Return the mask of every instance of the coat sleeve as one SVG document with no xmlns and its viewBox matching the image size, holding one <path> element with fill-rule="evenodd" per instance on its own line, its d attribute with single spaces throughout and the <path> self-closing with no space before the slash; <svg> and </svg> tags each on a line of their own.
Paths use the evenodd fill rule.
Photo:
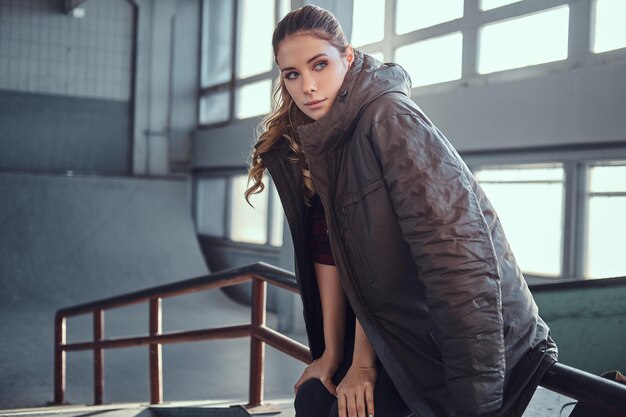
<svg viewBox="0 0 626 417">
<path fill-rule="evenodd" d="M 472 177 L 456 152 L 437 128 L 420 112 L 407 112 L 387 117 L 373 124 L 371 134 L 374 151 L 381 165 L 388 192 L 405 240 L 409 244 L 412 257 L 417 267 L 418 277 L 425 285 L 427 302 L 433 321 L 434 334 L 439 344 L 445 371 L 445 380 L 459 415 L 478 415 L 499 409 L 501 405 L 505 372 L 504 343 L 499 269 L 488 225 L 482 213 L 478 199 L 470 183 Z"/>
</svg>

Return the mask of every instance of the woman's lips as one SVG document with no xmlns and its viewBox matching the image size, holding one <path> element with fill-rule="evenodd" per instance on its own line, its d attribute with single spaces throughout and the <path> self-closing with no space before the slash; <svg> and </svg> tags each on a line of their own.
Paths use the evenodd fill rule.
<svg viewBox="0 0 626 417">
<path fill-rule="evenodd" d="M 321 99 L 323 100 L 318 100 L 307 102 L 306 101 L 305 106 L 310 109 L 317 109 L 321 107 L 322 107 L 322 103 L 327 99 Z"/>
</svg>

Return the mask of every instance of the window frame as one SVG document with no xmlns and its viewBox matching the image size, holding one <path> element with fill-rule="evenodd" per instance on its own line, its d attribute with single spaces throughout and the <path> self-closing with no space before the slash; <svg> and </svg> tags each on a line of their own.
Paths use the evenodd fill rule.
<svg viewBox="0 0 626 417">
<path fill-rule="evenodd" d="M 460 31 L 463 37 L 461 79 L 414 87 L 413 95 L 429 94 L 491 83 L 548 75 L 555 72 L 564 71 L 583 66 L 598 65 L 626 59 L 626 48 L 597 53 L 592 52 L 591 41 L 593 34 L 593 1 L 562 0 L 522 1 L 487 10 L 480 9 L 480 0 L 465 0 L 463 17 L 453 20 L 399 35 L 395 33 L 396 0 L 385 0 L 385 13 L 384 36 L 381 41 L 359 46 L 358 49 L 368 54 L 382 52 L 385 61 L 395 61 L 395 50 L 400 47 Z M 567 59 L 518 68 L 513 68 L 485 74 L 479 74 L 478 69 L 479 41 L 478 37 L 479 29 L 485 25 L 544 11 L 563 5 L 569 5 L 568 42 Z"/>
<path fill-rule="evenodd" d="M 590 168 L 599 163 L 611 161 L 626 161 L 626 146 L 611 144 L 596 144 L 588 146 L 575 146 L 527 149 L 521 150 L 497 150 L 484 152 L 474 151 L 460 153 L 472 172 L 484 168 L 505 167 L 515 165 L 544 164 L 562 164 L 564 171 L 563 237 L 562 248 L 562 272 L 560 277 L 553 277 L 524 273 L 526 280 L 531 284 L 552 283 L 576 281 L 593 281 L 611 278 L 607 277 L 594 279 L 585 277 L 585 261 L 587 254 L 587 237 L 589 201 L 588 177 Z M 498 163 L 494 164 L 495 159 Z"/>
<path fill-rule="evenodd" d="M 276 246 L 272 245 L 272 236 L 274 223 L 273 215 L 275 208 L 282 213 L 282 222 L 286 220 L 280 202 L 276 197 L 274 181 L 266 174 L 267 185 L 263 192 L 268 193 L 268 208 L 266 221 L 265 225 L 267 233 L 266 241 L 262 244 L 233 240 L 231 227 L 232 217 L 233 178 L 238 176 L 247 175 L 247 171 L 240 169 L 220 169 L 218 170 L 199 170 L 195 172 L 193 179 L 193 185 L 192 212 L 194 227 L 196 233 L 200 239 L 213 241 L 233 247 L 244 248 L 248 248 L 254 250 L 263 249 L 273 253 L 280 251 L 284 244 L 284 238 L 281 246 Z M 224 179 L 226 183 L 224 196 L 223 215 L 224 222 L 223 227 L 224 232 L 223 236 L 218 236 L 202 233 L 198 229 L 199 214 L 198 212 L 199 182 L 204 179 Z"/>
<path fill-rule="evenodd" d="M 271 70 L 244 78 L 237 78 L 238 56 L 241 41 L 240 30 L 242 25 L 241 18 L 241 0 L 224 0 L 232 3 L 233 16 L 231 18 L 231 66 L 230 79 L 224 82 L 206 87 L 202 86 L 203 68 L 205 59 L 203 56 L 205 37 L 204 36 L 204 29 L 200 30 L 200 49 L 199 72 L 200 76 L 198 96 L 197 129 L 201 130 L 225 126 L 239 120 L 246 120 L 237 118 L 236 113 L 237 90 L 243 86 L 268 79 L 270 79 L 273 91 L 278 74 L 278 70 L 273 65 Z M 205 123 L 201 122 L 200 103 L 203 98 L 211 94 L 224 91 L 228 92 L 229 97 L 228 116 L 225 120 Z M 281 2 L 286 0 L 274 0 L 274 23 L 277 23 L 281 16 L 282 9 Z M 200 16 L 201 24 L 201 28 L 204 28 L 204 22 L 202 20 L 204 16 L 204 11 L 207 6 L 207 2 L 203 0 L 201 4 L 201 11 Z"/>
<path fill-rule="evenodd" d="M 490 170 L 525 169 L 558 168 L 562 170 L 563 174 L 562 180 L 553 180 L 549 179 L 537 180 L 478 180 L 479 184 L 487 184 L 491 183 L 502 184 L 542 183 L 546 184 L 557 183 L 562 184 L 562 199 L 561 226 L 563 233 L 561 237 L 560 248 L 561 263 L 559 267 L 560 273 L 553 275 L 542 275 L 524 271 L 524 275 L 549 280 L 553 280 L 558 279 L 564 275 L 565 267 L 564 251 L 566 241 L 567 225 L 565 217 L 566 208 L 565 205 L 567 201 L 567 169 L 566 165 L 560 162 L 528 162 L 524 163 L 514 163 L 481 165 L 477 167 L 470 168 L 474 174 L 479 170 Z M 494 204 L 494 210 L 498 213 L 498 205 Z M 508 223 L 503 222 L 505 227 Z"/>
<path fill-rule="evenodd" d="M 585 238 L 582 243 L 582 253 L 585 260 L 588 259 L 589 241 L 587 234 L 589 230 L 589 222 L 590 202 L 593 197 L 626 197 L 626 191 L 592 191 L 590 188 L 590 183 L 589 179 L 591 170 L 596 167 L 609 166 L 616 162 L 617 162 L 621 165 L 626 165 L 626 158 L 616 158 L 607 156 L 606 158 L 588 162 L 585 167 L 585 186 L 581 193 L 584 197 L 585 211 L 585 221 L 582 232 Z M 588 265 L 584 263 L 581 266 L 582 274 L 588 272 Z M 599 280 L 606 279 L 611 277 L 594 278 L 590 277 L 586 280 Z"/>
</svg>

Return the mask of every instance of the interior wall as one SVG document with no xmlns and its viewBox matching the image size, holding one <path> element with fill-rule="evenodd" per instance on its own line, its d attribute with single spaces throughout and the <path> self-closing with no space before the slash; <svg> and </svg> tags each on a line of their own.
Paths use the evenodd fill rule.
<svg viewBox="0 0 626 417">
<path fill-rule="evenodd" d="M 129 133 L 129 102 L 121 101 L 16 91 L 0 90 L 0 169 L 57 172 L 75 171 L 94 172 L 123 175 L 128 173 Z"/>
<path fill-rule="evenodd" d="M 63 2 L 39 0 L 0 2 L 0 150 L 0 169 L 12 169 L 46 171 L 61 171 L 70 170 L 127 173 L 129 169 L 129 130 L 130 116 L 133 16 L 133 6 L 125 0 L 91 3 L 85 6 L 89 10 L 82 19 L 73 18 L 64 13 Z"/>
<path fill-rule="evenodd" d="M 76 171 L 110 174 L 167 174 L 171 171 L 187 171 L 190 165 L 191 139 L 196 126 L 199 49 L 200 0 L 87 0 L 79 4 L 85 15 L 81 18 L 71 17 L 65 8 L 65 2 L 56 0 L 2 0 L 0 4 L 0 147 L 0 169 L 53 172 Z"/>
<path fill-rule="evenodd" d="M 613 278 L 587 283 L 573 282 L 560 285 L 554 284 L 530 286 L 539 308 L 539 313 L 549 326 L 553 337 L 559 348 L 559 362 L 599 375 L 609 370 L 625 370 L 626 346 L 626 334 L 623 330 L 626 322 L 626 305 L 622 302 L 626 296 L 626 278 Z"/>
<path fill-rule="evenodd" d="M 187 170 L 191 164 L 192 150 L 192 140 L 196 125 L 198 109 L 199 62 L 200 40 L 199 34 L 200 28 L 200 1 L 178 0 L 177 4 L 176 15 L 172 22 L 173 27 L 171 81 L 170 114 L 168 115 L 169 135 L 169 157 L 171 170 Z"/>
<path fill-rule="evenodd" d="M 197 103 L 197 93 L 199 82 L 199 66 L 200 0 L 132 0 L 138 8 L 135 99 L 133 111 L 134 119 L 132 162 L 134 174 L 153 174 L 162 175 L 174 171 L 185 171 L 189 169 L 190 163 L 191 138 L 196 127 Z"/>
<path fill-rule="evenodd" d="M 503 149 L 518 149 L 570 145 L 588 145 L 596 143 L 626 144 L 626 119 L 623 115 L 626 104 L 626 60 L 603 64 L 592 64 L 541 75 L 530 75 L 526 78 L 463 88 L 457 90 L 414 95 L 413 99 L 443 132 L 459 151 L 473 151 Z"/>
</svg>

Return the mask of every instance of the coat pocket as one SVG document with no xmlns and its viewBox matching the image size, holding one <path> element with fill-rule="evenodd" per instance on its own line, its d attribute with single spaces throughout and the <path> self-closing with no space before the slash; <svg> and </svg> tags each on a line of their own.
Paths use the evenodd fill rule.
<svg viewBox="0 0 626 417">
<path fill-rule="evenodd" d="M 382 177 L 375 177 L 365 183 L 363 187 L 357 192 L 351 193 L 338 200 L 337 205 L 340 214 L 342 234 L 345 236 L 347 253 L 354 271 L 359 274 L 358 280 L 365 280 L 371 286 L 377 286 L 377 280 L 368 264 L 368 259 L 363 250 L 363 237 L 357 235 L 356 230 L 362 228 L 368 228 L 374 219 L 366 216 L 358 205 L 369 195 L 382 188 L 385 184 Z"/>
<path fill-rule="evenodd" d="M 369 194 L 377 190 L 385 185 L 384 179 L 381 177 L 374 177 L 366 182 L 362 189 L 357 192 L 351 193 L 348 194 L 337 201 L 337 205 L 340 209 L 344 209 L 351 205 L 355 204 L 364 198 Z"/>
<path fill-rule="evenodd" d="M 361 283 L 362 290 L 369 294 L 368 299 L 373 303 L 384 305 L 397 297 L 398 291 L 405 292 L 419 291 L 416 281 L 411 278 L 415 275 L 414 268 L 408 246 L 402 237 L 402 232 L 386 187 L 386 183 L 382 176 L 375 176 L 365 182 L 354 191 L 337 200 L 335 208 L 338 221 L 337 231 L 341 238 L 349 267 L 354 274 L 355 284 Z"/>
</svg>

